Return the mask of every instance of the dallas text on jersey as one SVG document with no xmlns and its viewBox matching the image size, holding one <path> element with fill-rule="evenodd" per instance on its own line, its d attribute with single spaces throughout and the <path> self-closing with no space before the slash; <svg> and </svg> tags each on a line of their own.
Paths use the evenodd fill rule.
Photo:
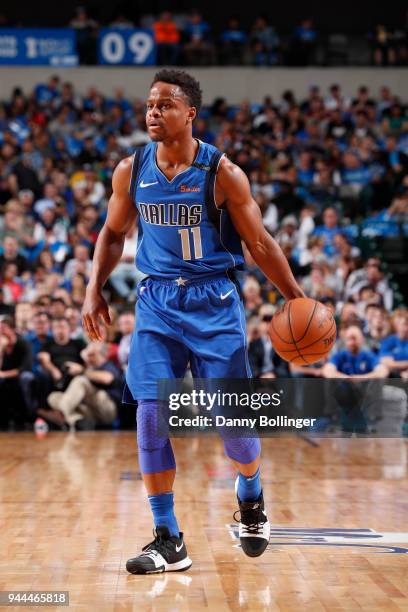
<svg viewBox="0 0 408 612">
<path fill-rule="evenodd" d="M 145 203 L 139 202 L 140 212 L 145 222 L 150 224 L 164 226 L 191 226 L 200 224 L 202 216 L 202 204 L 196 204 L 190 205 L 179 203 Z"/>
</svg>

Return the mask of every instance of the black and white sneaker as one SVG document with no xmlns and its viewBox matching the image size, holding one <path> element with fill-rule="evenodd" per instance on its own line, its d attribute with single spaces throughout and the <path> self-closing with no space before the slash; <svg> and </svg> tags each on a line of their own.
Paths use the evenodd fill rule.
<svg viewBox="0 0 408 612">
<path fill-rule="evenodd" d="M 149 544 L 144 547 L 141 554 L 137 557 L 128 560 L 126 566 L 127 571 L 133 574 L 144 574 L 161 573 L 167 571 L 182 571 L 186 570 L 192 565 L 192 561 L 188 556 L 182 533 L 179 534 L 179 537 L 171 536 L 166 526 L 157 526 L 153 532 L 155 539 Z"/>
<path fill-rule="evenodd" d="M 255 502 L 242 502 L 237 495 L 239 509 L 234 514 L 234 520 L 238 522 L 236 516 L 238 512 L 240 513 L 239 528 L 239 536 L 242 549 L 247 556 L 252 557 L 258 557 L 266 550 L 270 537 L 270 524 L 268 521 L 267 516 L 264 510 L 264 502 L 262 491 L 259 497 Z M 238 478 L 235 486 L 237 491 Z"/>
</svg>

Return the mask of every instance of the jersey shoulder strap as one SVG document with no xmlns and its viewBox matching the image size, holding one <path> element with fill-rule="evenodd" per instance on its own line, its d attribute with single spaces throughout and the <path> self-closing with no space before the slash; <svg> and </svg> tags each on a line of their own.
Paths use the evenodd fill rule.
<svg viewBox="0 0 408 612">
<path fill-rule="evenodd" d="M 209 164 L 206 168 L 205 193 L 205 199 L 208 217 L 213 224 L 217 226 L 219 222 L 220 210 L 217 208 L 215 198 L 215 181 L 220 161 L 224 154 L 217 149 L 213 153 L 210 159 Z"/>
<path fill-rule="evenodd" d="M 129 193 L 132 200 L 135 201 L 136 195 L 136 190 L 141 167 L 145 149 L 147 145 L 144 145 L 136 148 L 134 155 L 132 166 L 131 176 L 129 188 Z"/>
</svg>

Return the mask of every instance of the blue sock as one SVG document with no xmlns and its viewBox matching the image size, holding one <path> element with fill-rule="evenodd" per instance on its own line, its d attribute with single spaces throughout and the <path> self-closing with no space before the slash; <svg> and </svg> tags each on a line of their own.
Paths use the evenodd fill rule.
<svg viewBox="0 0 408 612">
<path fill-rule="evenodd" d="M 256 501 L 259 497 L 261 493 L 260 472 L 259 466 L 256 472 L 253 476 L 246 476 L 240 473 L 238 482 L 237 494 L 240 500 L 246 502 Z"/>
<path fill-rule="evenodd" d="M 153 515 L 155 528 L 159 525 L 163 525 L 168 527 L 171 536 L 175 536 L 179 537 L 179 529 L 174 512 L 174 497 L 172 492 L 166 493 L 156 495 L 148 496 L 149 501 Z"/>
</svg>

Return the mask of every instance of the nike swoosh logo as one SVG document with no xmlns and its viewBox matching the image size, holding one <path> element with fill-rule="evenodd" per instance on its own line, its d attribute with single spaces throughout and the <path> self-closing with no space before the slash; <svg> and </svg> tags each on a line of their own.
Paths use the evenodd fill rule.
<svg viewBox="0 0 408 612">
<path fill-rule="evenodd" d="M 139 185 L 141 188 L 145 188 L 153 185 L 158 184 L 158 181 L 148 183 L 144 183 L 143 179 Z"/>
<path fill-rule="evenodd" d="M 175 545 L 177 546 L 175 548 L 177 553 L 180 552 L 183 546 L 183 542 L 180 546 Z"/>
<path fill-rule="evenodd" d="M 223 300 L 227 298 L 234 290 L 235 289 L 231 289 L 230 291 L 225 294 L 221 294 L 220 296 L 221 300 Z"/>
</svg>

